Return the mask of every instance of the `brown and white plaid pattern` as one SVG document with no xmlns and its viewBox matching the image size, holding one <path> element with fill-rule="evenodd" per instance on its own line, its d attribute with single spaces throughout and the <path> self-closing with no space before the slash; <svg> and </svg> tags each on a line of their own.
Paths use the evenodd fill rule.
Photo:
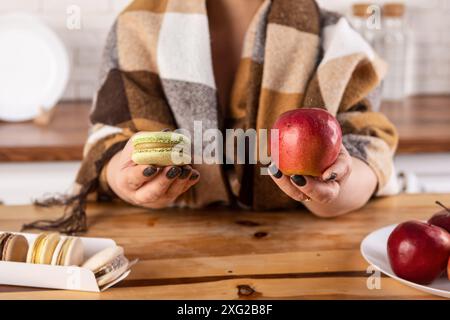
<svg viewBox="0 0 450 320">
<path fill-rule="evenodd" d="M 120 149 L 135 132 L 160 130 L 164 128 L 183 128 L 193 131 L 193 120 L 203 120 L 203 128 L 270 128 L 280 114 L 293 108 L 322 107 L 338 117 L 343 129 L 345 145 L 351 154 L 365 161 L 376 173 L 380 190 L 386 184 L 392 172 L 392 159 L 397 143 L 396 129 L 382 114 L 370 111 L 376 102 L 376 90 L 385 72 L 385 65 L 359 35 L 353 31 L 345 19 L 333 13 L 320 10 L 314 0 L 266 0 L 255 15 L 246 35 L 242 56 L 232 94 L 231 105 L 225 117 L 219 117 L 217 95 L 212 65 L 210 41 L 205 0 L 136 0 L 131 3 L 117 19 L 109 35 L 105 49 L 99 89 L 95 98 L 91 115 L 92 131 L 86 145 L 84 159 L 76 180 L 81 196 L 108 189 L 101 174 L 106 163 Z M 234 198 L 242 204 L 256 209 L 289 208 L 299 205 L 281 192 L 268 176 L 260 176 L 259 165 L 241 165 L 226 174 L 220 165 L 199 165 L 203 178 L 191 191 L 180 199 L 180 203 L 192 207 L 200 207 L 217 201 L 229 203 Z"/>
</svg>

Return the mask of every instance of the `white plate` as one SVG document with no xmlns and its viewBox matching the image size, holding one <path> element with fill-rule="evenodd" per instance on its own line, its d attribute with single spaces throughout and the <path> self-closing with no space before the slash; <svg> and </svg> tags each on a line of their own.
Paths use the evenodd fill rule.
<svg viewBox="0 0 450 320">
<path fill-rule="evenodd" d="M 43 110 L 48 110 L 55 106 L 64 91 L 69 77 L 70 69 L 69 57 L 66 48 L 56 34 L 36 17 L 27 14 L 17 13 L 13 13 L 0 16 L 0 42 L 1 46 L 0 55 L 0 119 L 7 121 L 21 121 L 33 119 Z"/>
<path fill-rule="evenodd" d="M 390 234 L 397 225 L 392 225 L 377 230 L 368 235 L 361 243 L 361 252 L 366 261 L 383 273 L 394 279 L 395 279 L 409 286 L 428 293 L 448 298 L 450 298 L 450 281 L 444 276 L 437 279 L 429 285 L 426 286 L 414 283 L 403 279 L 396 276 L 392 270 L 387 255 L 387 241 Z"/>
</svg>

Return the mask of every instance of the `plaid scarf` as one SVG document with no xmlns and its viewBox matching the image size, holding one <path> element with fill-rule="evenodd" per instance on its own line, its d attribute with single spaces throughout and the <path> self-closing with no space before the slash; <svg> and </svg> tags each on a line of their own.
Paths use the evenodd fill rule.
<svg viewBox="0 0 450 320">
<path fill-rule="evenodd" d="M 183 128 L 192 132 L 194 120 L 202 120 L 203 130 L 211 128 L 230 128 L 255 129 L 270 128 L 280 114 L 290 109 L 308 107 L 322 107 L 337 117 L 342 126 L 344 144 L 351 155 L 365 161 L 377 174 L 379 191 L 386 185 L 392 173 L 392 158 L 397 145 L 397 133 L 392 124 L 381 114 L 373 111 L 378 103 L 378 87 L 386 69 L 385 65 L 362 38 L 349 25 L 342 16 L 319 9 L 314 0 L 266 0 L 255 15 L 247 32 L 227 114 L 222 116 L 218 111 L 218 102 L 212 63 L 206 0 L 135 0 L 118 17 L 109 34 L 104 53 L 99 89 L 95 97 L 91 114 L 92 128 L 85 147 L 84 158 L 76 180 L 76 189 L 73 196 L 57 201 L 48 200 L 45 204 L 63 203 L 68 207 L 65 215 L 56 221 L 43 220 L 24 226 L 28 228 L 54 229 L 70 233 L 87 230 L 85 210 L 87 195 L 95 195 L 99 200 L 113 195 L 106 182 L 104 167 L 113 155 L 121 150 L 131 136 L 138 131 L 156 131 L 166 128 Z M 230 203 L 234 200 L 243 205 L 254 209 L 291 208 L 299 205 L 279 190 L 270 177 L 259 174 L 260 165 L 235 165 L 233 170 L 225 172 L 222 165 L 195 165 L 202 175 L 201 181 L 178 200 L 178 206 L 202 207 L 215 202 Z"/>
</svg>

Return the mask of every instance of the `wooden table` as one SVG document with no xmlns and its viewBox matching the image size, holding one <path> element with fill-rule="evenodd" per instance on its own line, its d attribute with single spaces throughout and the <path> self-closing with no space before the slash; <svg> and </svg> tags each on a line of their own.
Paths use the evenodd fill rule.
<svg viewBox="0 0 450 320">
<path fill-rule="evenodd" d="M 223 209 L 193 211 L 175 210 L 151 212 L 118 204 L 102 205 L 90 205 L 89 210 L 90 231 L 86 236 L 111 237 L 124 247 L 128 257 L 141 259 L 127 279 L 115 287 L 103 293 L 92 293 L 0 286 L 0 299 L 25 299 L 29 298 L 60 299 L 260 299 L 268 298 L 295 299 L 356 299 L 427 299 L 438 298 L 403 285 L 387 277 L 381 277 L 381 289 L 369 290 L 366 285 L 369 275 L 366 264 L 359 251 L 360 241 L 370 232 L 380 227 L 410 219 L 426 219 L 440 209 L 434 204 L 435 199 L 450 204 L 450 195 L 404 195 L 375 200 L 359 211 L 336 219 L 319 219 L 306 212 L 240 212 Z M 0 227 L 7 230 L 18 230 L 23 222 L 44 217 L 54 217 L 60 213 L 57 209 L 38 209 L 28 206 L 0 207 Z"/>
</svg>

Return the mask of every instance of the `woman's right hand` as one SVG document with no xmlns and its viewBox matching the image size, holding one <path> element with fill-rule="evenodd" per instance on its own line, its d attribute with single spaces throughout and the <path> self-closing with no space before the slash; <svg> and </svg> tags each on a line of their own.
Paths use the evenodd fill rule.
<svg viewBox="0 0 450 320">
<path fill-rule="evenodd" d="M 170 207 L 178 197 L 199 181 L 200 173 L 188 165 L 180 167 L 176 166 L 158 167 L 150 165 L 137 165 L 131 159 L 133 147 L 130 139 L 122 151 L 118 152 L 108 163 L 106 171 L 107 181 L 110 188 L 123 200 L 134 205 L 155 209 Z"/>
</svg>

